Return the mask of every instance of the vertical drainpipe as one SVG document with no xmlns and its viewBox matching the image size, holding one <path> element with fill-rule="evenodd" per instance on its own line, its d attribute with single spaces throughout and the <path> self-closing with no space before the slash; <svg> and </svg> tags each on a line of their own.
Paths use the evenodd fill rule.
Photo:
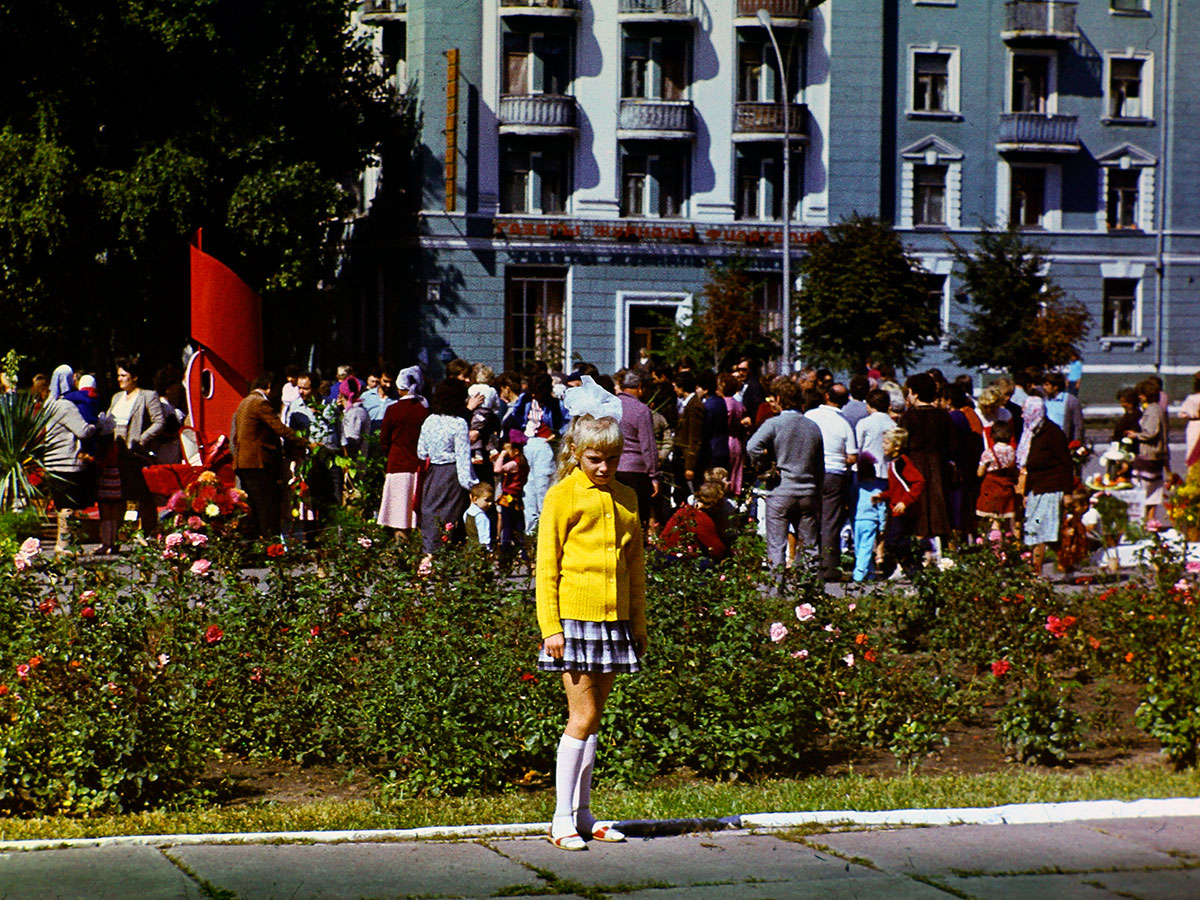
<svg viewBox="0 0 1200 900">
<path fill-rule="evenodd" d="M 1172 0 L 1165 0 L 1163 11 L 1162 55 L 1161 64 L 1163 75 L 1157 180 L 1157 217 L 1155 260 L 1155 372 L 1161 376 L 1164 357 L 1163 347 L 1165 267 L 1164 256 L 1168 166 L 1167 161 L 1168 145 L 1170 82 L 1171 71 L 1170 60 L 1170 41 Z"/>
</svg>

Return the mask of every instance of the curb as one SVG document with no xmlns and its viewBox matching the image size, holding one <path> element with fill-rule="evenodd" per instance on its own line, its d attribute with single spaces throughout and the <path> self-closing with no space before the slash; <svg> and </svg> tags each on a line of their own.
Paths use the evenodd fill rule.
<svg viewBox="0 0 1200 900">
<path fill-rule="evenodd" d="M 748 814 L 717 818 L 619 821 L 618 825 L 631 837 L 654 837 L 706 831 L 754 829 L 763 830 L 787 829 L 810 824 L 875 827 L 896 826 L 1060 824 L 1096 820 L 1183 817 L 1200 817 L 1200 798 L 1172 798 L 1129 801 L 1090 801 L 1019 804 L 990 807 L 872 811 L 822 811 Z M 333 843 L 385 841 L 459 840 L 545 836 L 550 823 L 523 823 L 502 825 L 433 826 L 405 829 L 187 834 L 133 835 L 89 838 L 0 841 L 0 852 L 121 846 L 174 846 L 198 844 L 233 844 L 287 842 Z"/>
</svg>

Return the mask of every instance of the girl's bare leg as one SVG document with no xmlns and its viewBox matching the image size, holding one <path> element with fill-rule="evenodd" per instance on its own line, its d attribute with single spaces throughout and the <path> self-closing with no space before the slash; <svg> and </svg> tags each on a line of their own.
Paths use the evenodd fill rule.
<svg viewBox="0 0 1200 900">
<path fill-rule="evenodd" d="M 566 730 L 566 735 L 581 741 L 598 731 L 601 715 L 615 680 L 615 673 L 563 672 L 563 682 L 567 697 L 569 718 Z"/>
</svg>

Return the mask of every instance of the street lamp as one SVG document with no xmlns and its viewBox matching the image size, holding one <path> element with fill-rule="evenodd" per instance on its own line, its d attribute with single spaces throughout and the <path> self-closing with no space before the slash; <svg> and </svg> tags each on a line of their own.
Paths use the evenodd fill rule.
<svg viewBox="0 0 1200 900">
<path fill-rule="evenodd" d="M 783 238 L 782 261 L 782 348 L 781 370 L 785 373 L 791 373 L 791 338 L 790 305 L 791 279 L 790 253 L 791 209 L 790 184 L 790 139 L 791 98 L 788 89 L 786 67 L 772 25 L 772 17 L 768 10 L 760 7 L 756 13 L 758 21 L 765 27 L 777 58 L 783 102 Z"/>
</svg>

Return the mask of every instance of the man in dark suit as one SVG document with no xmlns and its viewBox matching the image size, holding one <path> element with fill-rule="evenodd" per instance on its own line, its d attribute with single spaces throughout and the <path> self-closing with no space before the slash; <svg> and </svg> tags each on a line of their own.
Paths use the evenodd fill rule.
<svg viewBox="0 0 1200 900">
<path fill-rule="evenodd" d="M 260 375 L 252 382 L 251 391 L 235 411 L 232 444 L 234 470 L 246 494 L 255 517 L 257 536 L 271 538 L 278 536 L 282 526 L 283 468 L 282 443 L 286 443 L 302 451 L 307 448 L 304 440 L 281 422 L 268 397 L 274 377 L 268 372 Z"/>
<path fill-rule="evenodd" d="M 675 391 L 679 401 L 679 414 L 674 434 L 673 451 L 673 469 L 676 477 L 675 500 L 677 505 L 683 503 L 691 491 L 694 482 L 703 480 L 703 472 L 698 470 L 703 442 L 704 414 L 703 399 L 696 394 L 696 378 L 691 371 L 681 371 L 674 378 Z"/>
</svg>

